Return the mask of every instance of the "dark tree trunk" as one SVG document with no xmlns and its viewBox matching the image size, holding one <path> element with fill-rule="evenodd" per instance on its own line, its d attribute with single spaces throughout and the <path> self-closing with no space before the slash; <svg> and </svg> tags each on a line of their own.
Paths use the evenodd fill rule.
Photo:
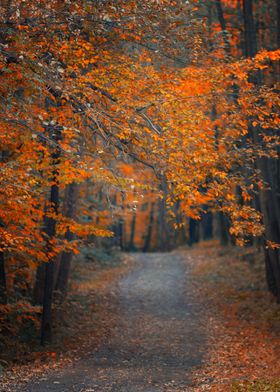
<svg viewBox="0 0 280 392">
<path fill-rule="evenodd" d="M 154 222 L 154 208 L 155 204 L 153 203 L 152 202 L 151 208 L 149 220 L 147 232 L 145 239 L 144 245 L 143 248 L 143 252 L 147 252 L 150 250 L 151 244 L 152 234 Z"/>
<path fill-rule="evenodd" d="M 3 250 L 0 250 L 0 304 L 6 304 L 7 302 L 7 288 L 6 279 L 5 260 L 5 254 Z M 2 161 L 4 154 L 4 152 L 1 152 L 0 155 L 0 160 Z M 0 221 L 0 227 L 4 227 L 3 223 L 4 222 Z"/>
<path fill-rule="evenodd" d="M 63 251 L 60 257 L 59 268 L 55 289 L 58 293 L 59 299 L 61 302 L 64 300 L 67 293 L 68 284 L 71 264 L 73 253 L 69 251 Z M 65 235 L 65 240 L 69 242 L 73 241 L 73 235 L 71 231 L 69 230 L 68 229 Z"/>
<path fill-rule="evenodd" d="M 199 242 L 199 221 L 196 220 L 192 218 L 190 218 L 189 223 L 189 245 L 191 246 L 195 243 Z"/>
<path fill-rule="evenodd" d="M 246 57 L 253 57 L 256 55 L 257 51 L 257 46 L 256 29 L 254 21 L 253 12 L 253 1 L 251 0 L 243 0 L 243 8 L 244 24 L 245 46 Z"/>
<path fill-rule="evenodd" d="M 280 48 L 280 4 L 279 0 L 276 0 L 277 14 L 277 47 Z M 279 75 L 278 76 L 279 78 Z"/>
<path fill-rule="evenodd" d="M 42 305 L 43 303 L 44 290 L 45 270 L 45 266 L 46 265 L 42 264 L 37 267 L 35 282 L 33 293 L 33 301 L 34 305 Z"/>
<path fill-rule="evenodd" d="M 270 190 L 261 190 L 260 197 L 261 209 L 263 216 L 263 220 L 265 228 L 265 237 L 267 241 L 271 241 L 273 243 L 279 243 L 280 234 L 279 227 L 279 221 L 275 212 L 275 207 L 273 202 L 272 191 Z M 266 242 L 265 244 L 266 266 L 266 270 L 269 275 L 267 277 L 267 281 L 269 284 L 269 288 L 272 293 L 276 296 L 278 301 L 280 302 L 280 255 L 279 249 L 269 248 L 271 247 L 266 248 Z"/>
<path fill-rule="evenodd" d="M 202 232 L 203 238 L 204 240 L 208 240 L 213 238 L 213 219 L 212 212 L 208 211 L 205 215 L 204 213 L 201 223 L 202 221 Z"/>
<path fill-rule="evenodd" d="M 226 24 L 222 7 L 221 0 L 215 0 L 216 8 L 218 17 L 222 32 L 224 42 L 225 50 L 229 55 L 230 53 L 230 47 L 228 38 L 227 33 Z"/>
<path fill-rule="evenodd" d="M 37 266 L 35 281 L 33 292 L 33 301 L 34 305 L 43 305 L 44 290 L 45 274 L 45 264 L 41 264 Z M 43 231 L 44 233 L 47 224 L 46 219 L 46 215 L 44 217 L 43 227 Z M 46 214 L 47 210 L 46 205 L 45 208 L 44 213 Z"/>
<path fill-rule="evenodd" d="M 220 244 L 223 246 L 227 246 L 229 241 L 228 226 L 228 222 L 227 218 L 224 214 L 222 211 L 218 212 L 219 230 Z"/>
<path fill-rule="evenodd" d="M 56 283 L 56 290 L 59 292 L 61 301 L 65 298 L 67 292 L 69 276 L 72 258 L 74 253 L 70 252 L 63 251 L 61 255 L 58 275 Z M 64 214 L 67 218 L 74 219 L 76 214 L 76 210 L 78 191 L 78 187 L 77 183 L 73 182 L 67 186 L 66 190 L 65 199 L 65 209 Z M 69 227 L 65 235 L 66 242 L 71 242 L 74 238 L 74 236 Z"/>
<path fill-rule="evenodd" d="M 5 262 L 5 256 L 3 251 L 0 251 L 0 304 L 6 304 L 7 302 L 7 290 L 6 281 Z"/>
<path fill-rule="evenodd" d="M 263 217 L 263 221 L 265 228 L 265 239 L 274 243 L 279 243 L 280 233 L 280 202 L 278 194 L 280 186 L 280 180 L 279 161 L 265 158 L 258 158 L 256 162 L 257 167 L 260 171 L 265 182 L 269 185 L 269 189 L 260 191 L 260 207 Z M 269 248 L 265 250 L 265 260 L 266 264 L 267 280 L 270 291 L 274 294 L 280 303 L 280 254 L 279 249 Z M 253 13 L 253 0 L 243 0 L 243 6 L 246 54 L 248 58 L 256 55 L 257 51 L 257 39 Z M 258 143 L 260 138 L 258 133 L 262 130 L 250 124 L 249 131 L 254 143 Z M 258 87 L 261 81 L 261 75 L 259 71 L 253 75 L 252 80 Z"/>
<path fill-rule="evenodd" d="M 135 250 L 134 239 L 135 235 L 136 223 L 136 211 L 134 211 L 133 214 L 131 224 L 130 238 L 129 243 L 129 250 L 131 251 Z"/>
<path fill-rule="evenodd" d="M 43 309 L 42 314 L 41 337 L 41 344 L 44 345 L 51 340 L 51 312 L 52 302 L 54 283 L 54 275 L 55 267 L 54 260 L 51 256 L 49 260 L 45 265 L 45 279 L 44 286 Z M 55 237 L 56 224 L 56 220 L 53 218 L 48 218 L 47 220 L 46 233 L 48 237 L 47 253 L 52 252 L 52 245 L 50 244 L 50 240 Z M 57 184 L 51 186 L 51 190 L 50 201 L 53 206 L 55 212 L 57 213 L 58 209 L 59 197 L 59 189 Z"/>
<path fill-rule="evenodd" d="M 59 206 L 59 187 L 57 182 L 58 172 L 57 166 L 60 156 L 60 151 L 59 147 L 55 147 L 51 155 L 52 162 L 53 166 L 52 179 L 53 184 L 50 190 L 50 198 L 49 200 L 52 210 L 52 216 L 46 216 L 45 219 L 46 225 L 45 230 L 45 234 L 47 238 L 47 242 L 46 249 L 48 260 L 45 264 L 45 271 L 44 290 L 42 314 L 41 331 L 41 345 L 45 345 L 46 343 L 51 341 L 52 327 L 52 304 L 54 285 L 55 262 L 56 258 L 52 255 L 53 249 L 52 241 L 55 237 L 56 233 L 56 220 L 53 215 L 57 215 Z M 57 143 L 61 138 L 61 132 L 60 127 L 51 128 L 52 133 L 52 137 Z"/>
<path fill-rule="evenodd" d="M 125 206 L 125 196 L 123 192 L 121 195 L 121 205 L 122 215 L 118 223 L 118 229 L 119 245 L 121 250 L 124 251 L 126 248 L 125 229 L 125 222 L 124 218 Z"/>
<path fill-rule="evenodd" d="M 124 233 L 124 219 L 122 218 L 120 218 L 118 224 L 118 234 L 120 250 L 125 250 Z"/>
</svg>

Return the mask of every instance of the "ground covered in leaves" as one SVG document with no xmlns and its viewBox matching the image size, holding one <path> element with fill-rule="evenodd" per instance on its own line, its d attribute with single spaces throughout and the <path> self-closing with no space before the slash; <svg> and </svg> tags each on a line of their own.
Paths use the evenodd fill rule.
<svg viewBox="0 0 280 392">
<path fill-rule="evenodd" d="M 124 255 L 122 262 L 100 267 L 90 263 L 80 263 L 74 270 L 71 293 L 63 307 L 55 308 L 55 340 L 47 350 L 36 349 L 29 357 L 29 363 L 9 366 L 4 373 L 0 386 L 0 391 L 53 392 L 114 392 L 173 392 L 204 391 L 223 392 L 280 391 L 280 337 L 280 309 L 265 288 L 262 254 L 253 248 L 240 249 L 235 247 L 223 248 L 210 241 L 192 249 L 186 248 L 170 253 Z"/>
<path fill-rule="evenodd" d="M 19 390 L 23 392 L 94 392 L 136 392 L 185 391 L 192 387 L 192 370 L 203 364 L 203 358 L 206 348 L 206 337 L 203 332 L 204 321 L 202 308 L 190 289 L 186 291 L 186 287 L 192 287 L 187 283 L 191 278 L 189 267 L 185 262 L 185 256 L 179 253 L 133 254 L 133 267 L 128 274 L 119 280 L 118 289 L 114 296 L 110 295 L 110 302 L 114 302 L 114 308 L 106 310 L 113 313 L 113 323 L 110 327 L 110 331 L 99 345 L 91 345 L 91 350 L 80 359 L 73 364 L 49 373 L 47 377 L 42 377 L 35 379 Z"/>
<path fill-rule="evenodd" d="M 275 392 L 280 392 L 280 307 L 267 291 L 264 277 L 263 254 L 254 248 L 222 248 L 212 242 L 203 244 L 189 251 L 183 251 L 186 255 L 186 262 L 192 265 L 192 285 L 204 308 L 207 319 L 208 350 L 207 359 L 202 367 L 197 369 L 193 376 L 196 386 L 195 391 L 208 391 L 223 392 L 227 391 L 240 392 L 262 392 L 266 391 Z"/>
<path fill-rule="evenodd" d="M 44 348 L 39 345 L 40 337 L 40 328 L 37 308 L 33 309 L 31 329 L 32 338 L 22 343 L 20 325 L 12 327 L 12 323 L 8 326 L 11 331 L 6 340 L 2 342 L 0 364 L 1 375 L 0 380 L 0 392 L 14 392 L 17 387 L 21 388 L 31 379 L 42 377 L 52 371 L 67 366 L 76 361 L 88 351 L 97 346 L 109 336 L 115 323 L 115 300 L 118 280 L 130 270 L 133 260 L 127 255 L 118 254 L 108 260 L 90 260 L 85 258 L 76 262 L 73 268 L 70 289 L 67 299 L 62 305 L 57 303 L 54 307 L 54 327 L 52 344 Z M 13 333 L 15 328 L 19 328 L 19 336 Z"/>
</svg>

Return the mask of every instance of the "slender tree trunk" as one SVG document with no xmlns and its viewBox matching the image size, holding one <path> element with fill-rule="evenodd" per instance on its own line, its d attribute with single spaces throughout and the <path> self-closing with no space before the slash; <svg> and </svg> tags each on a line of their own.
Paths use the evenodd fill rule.
<svg viewBox="0 0 280 392">
<path fill-rule="evenodd" d="M 131 227 L 130 235 L 129 246 L 129 250 L 131 251 L 135 250 L 134 239 L 135 235 L 136 223 L 136 211 L 134 211 L 132 216 Z"/>
<path fill-rule="evenodd" d="M 229 241 L 228 230 L 228 224 L 227 219 L 223 212 L 219 211 L 218 214 L 219 230 L 220 244 L 223 246 L 227 246 Z"/>
<path fill-rule="evenodd" d="M 213 238 L 213 218 L 212 213 L 213 212 L 209 211 L 207 213 L 203 215 L 202 222 L 202 235 L 204 240 L 208 240 Z"/>
<path fill-rule="evenodd" d="M 143 248 L 143 252 L 147 252 L 150 250 L 152 235 L 153 228 L 154 222 L 154 209 L 155 203 L 152 203 L 151 208 L 149 220 L 147 232 L 145 239 L 144 245 Z"/>
<path fill-rule="evenodd" d="M 33 301 L 34 305 L 42 305 L 43 303 L 44 290 L 45 270 L 45 266 L 44 264 L 40 264 L 37 268 L 36 272 L 35 283 L 33 291 Z"/>
<path fill-rule="evenodd" d="M 118 229 L 119 245 L 121 250 L 124 251 L 126 248 L 125 229 L 125 222 L 124 218 L 125 208 L 125 196 L 122 192 L 121 197 L 121 205 L 122 215 L 120 219 L 119 218 Z"/>
<path fill-rule="evenodd" d="M 65 298 L 67 292 L 69 276 L 71 264 L 73 253 L 69 251 L 63 251 L 61 255 L 60 263 L 56 285 L 56 289 L 60 294 L 61 301 Z M 77 183 L 73 182 L 67 186 L 65 197 L 65 210 L 64 214 L 67 218 L 74 219 L 76 214 L 77 197 L 78 193 L 78 187 Z M 65 238 L 67 242 L 71 242 L 74 238 L 74 236 L 70 229 L 68 228 L 66 233 Z"/>
<path fill-rule="evenodd" d="M 7 302 L 7 290 L 6 281 L 5 262 L 5 256 L 3 251 L 0 251 L 0 304 L 6 304 Z"/>
<path fill-rule="evenodd" d="M 51 312 L 53 292 L 54 282 L 54 275 L 55 267 L 54 260 L 51 256 L 49 260 L 45 265 L 45 278 L 44 287 L 43 310 L 42 314 L 41 337 L 41 344 L 44 345 L 51 340 Z M 56 226 L 56 222 L 54 218 L 48 218 L 48 224 L 47 222 L 46 232 L 48 239 L 47 253 L 52 252 L 52 246 L 50 240 L 55 237 Z M 51 186 L 51 190 L 50 201 L 54 207 L 54 212 L 58 213 L 57 212 L 58 208 L 59 196 L 59 189 L 57 184 Z"/>
<path fill-rule="evenodd" d="M 199 221 L 196 220 L 192 218 L 190 218 L 189 221 L 189 245 L 191 246 L 199 241 Z"/>
<path fill-rule="evenodd" d="M 243 8 L 244 26 L 245 44 L 246 56 L 249 57 L 253 57 L 256 55 L 257 51 L 257 46 L 256 29 L 254 21 L 253 12 L 253 1 L 251 0 L 243 0 Z"/>
<path fill-rule="evenodd" d="M 123 250 L 125 249 L 123 235 L 123 229 L 124 223 L 123 218 L 120 218 L 118 224 L 118 232 L 119 242 L 120 250 L 124 251 Z"/>
<path fill-rule="evenodd" d="M 228 53 L 226 54 L 230 54 L 230 46 L 227 34 L 226 24 L 222 7 L 221 0 L 215 0 L 216 8 L 218 17 L 222 32 L 223 36 L 225 51 Z"/>
<path fill-rule="evenodd" d="M 6 304 L 7 302 L 7 286 L 6 279 L 5 260 L 5 254 L 3 250 L 0 250 L 0 304 Z M 0 151 L 0 161 L 2 161 L 4 154 L 3 150 L 1 153 Z M 4 227 L 4 225 L 2 221 L 0 221 L 0 227 Z"/>
<path fill-rule="evenodd" d="M 277 14 L 277 47 L 280 48 L 280 4 L 279 0 L 276 0 Z"/>
<path fill-rule="evenodd" d="M 53 249 L 52 241 L 55 237 L 56 233 L 56 220 L 54 216 L 58 214 L 59 202 L 59 187 L 57 182 L 58 172 L 57 166 L 60 156 L 60 150 L 57 146 L 51 154 L 52 163 L 54 166 L 52 174 L 52 180 L 53 184 L 50 191 L 50 197 L 49 201 L 52 209 L 52 216 L 45 216 L 46 225 L 45 232 L 47 239 L 47 243 L 46 250 L 49 261 L 45 263 L 45 272 L 44 291 L 42 315 L 41 330 L 41 345 L 45 345 L 46 343 L 51 341 L 52 327 L 52 304 L 54 285 L 55 262 L 56 258 L 52 255 Z M 61 132 L 60 127 L 52 128 L 52 136 L 55 141 L 59 143 Z"/>
<path fill-rule="evenodd" d="M 38 305 L 42 306 L 43 304 L 44 292 L 45 272 L 45 264 L 39 264 L 37 268 L 36 273 L 35 282 L 33 292 L 33 301 L 34 305 Z M 43 231 L 44 233 L 47 224 L 46 219 L 47 208 L 45 205 L 44 213 L 45 213 L 43 225 Z"/>
</svg>

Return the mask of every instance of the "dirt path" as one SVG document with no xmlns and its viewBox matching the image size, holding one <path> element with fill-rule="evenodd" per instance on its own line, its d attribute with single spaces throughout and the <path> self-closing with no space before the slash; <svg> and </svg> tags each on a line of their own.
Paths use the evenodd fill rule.
<svg viewBox="0 0 280 392">
<path fill-rule="evenodd" d="M 117 309 L 119 322 L 106 342 L 86 357 L 66 369 L 60 369 L 39 380 L 30 383 L 20 392 L 126 392 L 191 391 L 191 373 L 194 368 L 200 365 L 205 351 L 205 337 L 202 332 L 203 318 L 203 311 L 195 301 L 188 289 L 188 281 L 190 274 L 183 260 L 183 256 L 177 253 L 167 254 L 135 254 L 135 268 L 124 278 L 119 283 L 118 305 Z"/>
</svg>

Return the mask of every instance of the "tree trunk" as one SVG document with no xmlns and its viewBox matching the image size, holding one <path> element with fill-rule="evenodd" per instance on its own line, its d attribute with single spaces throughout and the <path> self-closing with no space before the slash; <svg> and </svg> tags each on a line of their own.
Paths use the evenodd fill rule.
<svg viewBox="0 0 280 392">
<path fill-rule="evenodd" d="M 52 216 L 46 216 L 45 219 L 46 224 L 45 233 L 47 238 L 46 253 L 47 251 L 48 260 L 45 264 L 45 271 L 44 290 L 42 314 L 41 331 L 41 345 L 45 345 L 46 343 L 51 341 L 52 327 L 52 302 L 54 286 L 54 282 L 55 262 L 56 258 L 52 255 L 53 249 L 52 241 L 55 237 L 56 233 L 56 220 L 53 216 L 58 214 L 59 202 L 59 187 L 57 182 L 58 172 L 57 165 L 59 161 L 60 153 L 59 147 L 55 147 L 55 148 L 51 155 L 52 163 L 54 167 L 52 174 L 52 181 L 53 185 L 51 187 L 49 200 L 52 210 Z M 53 138 L 57 143 L 61 138 L 61 131 L 59 127 L 51 129 Z"/>
<path fill-rule="evenodd" d="M 131 228 L 129 244 L 129 249 L 130 251 L 134 251 L 135 249 L 134 241 L 136 225 L 136 211 L 134 211 L 133 214 L 131 224 Z"/>
<path fill-rule="evenodd" d="M 33 304 L 36 305 L 42 305 L 43 303 L 44 290 L 45 270 L 45 266 L 46 265 L 42 264 L 37 267 L 37 268 L 35 280 L 35 283 L 33 291 Z"/>
<path fill-rule="evenodd" d="M 228 230 L 228 223 L 227 218 L 224 214 L 223 212 L 219 211 L 218 214 L 219 230 L 220 244 L 223 246 L 227 246 L 229 241 Z"/>
<path fill-rule="evenodd" d="M 62 300 L 65 298 L 67 291 L 71 262 L 73 256 L 72 252 L 63 251 L 61 256 L 59 270 L 55 288 L 60 294 L 60 299 Z M 66 190 L 65 199 L 65 210 L 64 214 L 67 218 L 74 219 L 76 214 L 77 197 L 78 193 L 78 187 L 77 183 L 73 182 L 67 186 Z M 74 238 L 74 236 L 69 227 L 65 235 L 66 242 L 71 242 Z"/>
<path fill-rule="evenodd" d="M 212 213 L 213 212 L 209 211 L 207 213 L 203 215 L 202 222 L 202 235 L 204 240 L 208 240 L 213 238 L 213 218 Z"/>
<path fill-rule="evenodd" d="M 143 252 L 148 252 L 150 249 L 151 241 L 152 237 L 152 233 L 154 222 L 154 208 L 155 204 L 153 203 L 152 202 L 150 216 L 148 226 L 147 235 L 146 235 L 144 244 L 143 248 Z"/>
<path fill-rule="evenodd" d="M 189 245 L 191 246 L 199 241 L 199 221 L 196 220 L 192 218 L 190 218 L 189 221 Z"/>
<path fill-rule="evenodd" d="M 41 337 L 41 344 L 44 345 L 51 340 L 51 312 L 52 302 L 54 283 L 54 273 L 55 267 L 54 262 L 54 258 L 50 257 L 49 261 L 45 265 L 45 279 L 44 286 L 43 309 L 42 314 Z M 56 220 L 53 218 L 48 218 L 47 220 L 46 233 L 48 237 L 47 253 L 52 253 L 52 246 L 50 240 L 55 237 L 56 225 Z M 50 201 L 54 208 L 54 212 L 57 213 L 58 211 L 59 195 L 59 189 L 57 184 L 51 186 L 51 190 Z"/>
<path fill-rule="evenodd" d="M 119 246 L 121 251 L 124 251 L 125 249 L 125 242 L 124 225 L 124 219 L 122 216 L 119 220 L 118 225 L 118 230 Z"/>
<path fill-rule="evenodd" d="M 256 164 L 261 173 L 264 180 L 268 185 L 269 189 L 263 190 L 260 191 L 260 206 L 263 217 L 263 221 L 265 228 L 265 240 L 274 243 L 278 243 L 280 236 L 280 209 L 279 205 L 280 201 L 277 193 L 280 187 L 280 179 L 279 162 L 272 159 L 262 158 L 257 158 Z M 280 303 L 280 254 L 279 249 L 267 248 L 265 252 L 267 279 L 270 291 L 274 294 Z M 253 14 L 253 4 L 252 0 L 244 0 L 243 3 L 244 25 L 245 31 L 245 44 L 247 57 L 252 57 L 256 55 L 257 51 L 257 41 L 256 32 Z M 249 127 L 250 134 L 254 143 L 259 143 L 259 133 L 261 130 L 251 124 Z M 260 71 L 252 76 L 252 81 L 258 86 L 261 81 Z"/>
<path fill-rule="evenodd" d="M 227 33 L 226 24 L 222 7 L 221 0 L 217 0 L 215 1 L 217 13 L 223 36 L 225 51 L 228 53 L 226 54 L 230 54 L 230 47 L 228 38 Z"/>
<path fill-rule="evenodd" d="M 73 255 L 73 253 L 69 251 L 63 251 L 61 255 L 60 260 L 58 274 L 56 282 L 55 289 L 58 293 L 59 299 L 62 303 L 65 298 L 67 293 L 67 291 L 69 278 L 71 263 Z M 73 241 L 73 235 L 70 230 L 67 230 L 66 234 L 65 235 L 65 240 L 69 242 Z"/>
<path fill-rule="evenodd" d="M 123 192 L 121 194 L 121 205 L 122 215 L 119 220 L 118 225 L 118 229 L 119 245 L 121 250 L 124 251 L 126 248 L 125 229 L 125 222 L 124 218 L 125 208 L 125 196 Z"/>
<path fill-rule="evenodd" d="M 3 250 L 0 250 L 0 304 L 6 304 L 7 302 L 7 287 L 6 280 L 5 261 L 5 254 Z M 2 160 L 4 153 L 5 152 L 1 152 L 0 155 L 0 159 L 2 162 Z M 3 227 L 4 227 L 3 223 L 4 222 L 0 221 L 0 226 Z"/>
<path fill-rule="evenodd" d="M 277 14 L 277 46 L 279 49 L 280 45 L 280 4 L 279 0 L 276 0 Z"/>
<path fill-rule="evenodd" d="M 246 57 L 253 57 L 256 55 L 257 51 L 257 46 L 256 29 L 254 21 L 253 12 L 253 1 L 251 0 L 243 0 L 243 9 L 244 25 L 245 45 Z"/>
<path fill-rule="evenodd" d="M 0 304 L 6 304 L 7 302 L 7 290 L 6 282 L 5 263 L 5 256 L 3 251 L 0 251 Z"/>
</svg>

